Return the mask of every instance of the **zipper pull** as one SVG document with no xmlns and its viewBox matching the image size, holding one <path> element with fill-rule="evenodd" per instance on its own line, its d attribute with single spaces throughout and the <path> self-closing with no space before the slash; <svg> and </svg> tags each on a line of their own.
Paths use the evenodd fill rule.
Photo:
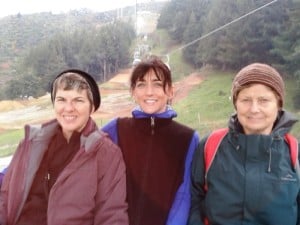
<svg viewBox="0 0 300 225">
<path fill-rule="evenodd" d="M 153 136 L 154 132 L 155 120 L 155 118 L 154 117 L 150 117 L 151 123 L 151 133 Z"/>
<path fill-rule="evenodd" d="M 50 173 L 48 171 L 45 178 L 48 182 L 49 181 L 51 177 L 50 178 Z"/>
</svg>

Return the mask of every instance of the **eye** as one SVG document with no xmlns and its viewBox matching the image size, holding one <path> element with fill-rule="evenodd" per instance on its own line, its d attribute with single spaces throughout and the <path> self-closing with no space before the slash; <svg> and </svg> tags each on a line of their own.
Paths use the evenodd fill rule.
<svg viewBox="0 0 300 225">
<path fill-rule="evenodd" d="M 146 83 L 145 85 L 145 82 L 137 82 L 136 86 L 137 88 L 141 88 L 145 87 Z"/>
<path fill-rule="evenodd" d="M 161 81 L 156 81 L 152 84 L 156 87 L 162 87 L 163 85 Z"/>
<path fill-rule="evenodd" d="M 76 98 L 72 101 L 75 103 L 85 103 L 85 99 L 81 98 Z"/>
<path fill-rule="evenodd" d="M 270 100 L 266 98 L 262 98 L 258 100 L 260 102 L 258 103 L 264 104 L 269 102 Z"/>
<path fill-rule="evenodd" d="M 242 98 L 244 99 L 240 99 L 241 102 L 246 103 L 250 102 L 251 100 L 247 98 Z"/>
<path fill-rule="evenodd" d="M 56 99 L 55 97 L 55 102 L 64 102 L 66 100 L 64 98 L 58 97 Z"/>
</svg>

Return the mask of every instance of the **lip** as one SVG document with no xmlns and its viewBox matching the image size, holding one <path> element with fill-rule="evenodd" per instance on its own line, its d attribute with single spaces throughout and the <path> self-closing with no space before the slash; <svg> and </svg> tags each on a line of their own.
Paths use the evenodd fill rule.
<svg viewBox="0 0 300 225">
<path fill-rule="evenodd" d="M 253 120 L 262 120 L 264 118 L 252 117 L 247 117 L 248 119 Z"/>
<path fill-rule="evenodd" d="M 64 120 L 68 121 L 72 121 L 76 119 L 76 116 L 72 115 L 65 115 L 63 116 Z"/>
<path fill-rule="evenodd" d="M 144 101 L 146 102 L 144 103 L 148 103 L 152 104 L 158 101 L 154 99 L 148 99 Z"/>
</svg>

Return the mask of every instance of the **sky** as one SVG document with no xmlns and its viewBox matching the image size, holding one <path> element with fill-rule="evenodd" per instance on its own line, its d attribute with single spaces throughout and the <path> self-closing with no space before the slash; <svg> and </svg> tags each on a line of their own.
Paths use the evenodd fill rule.
<svg viewBox="0 0 300 225">
<path fill-rule="evenodd" d="M 95 11 L 104 11 L 123 7 L 125 6 L 134 5 L 137 3 L 155 1 L 166 1 L 164 0 L 75 0 L 71 1 L 65 0 L 9 0 L 4 2 L 6 4 L 2 4 L 0 10 L 0 18 L 9 15 L 14 15 L 19 13 L 24 14 L 29 14 L 39 12 L 45 12 L 60 13 L 67 12 L 71 10 L 86 8 Z"/>
</svg>

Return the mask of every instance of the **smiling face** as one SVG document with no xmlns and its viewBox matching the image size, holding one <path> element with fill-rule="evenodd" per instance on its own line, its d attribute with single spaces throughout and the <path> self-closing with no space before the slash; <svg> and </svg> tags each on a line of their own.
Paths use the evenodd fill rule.
<svg viewBox="0 0 300 225">
<path fill-rule="evenodd" d="M 162 80 L 157 76 L 153 70 L 149 70 L 141 79 L 137 80 L 136 84 L 131 90 L 132 95 L 137 104 L 138 104 L 145 113 L 152 114 L 161 113 L 165 111 L 168 102 L 173 96 L 173 89 L 168 84 L 164 89 L 164 84 Z"/>
<path fill-rule="evenodd" d="M 54 107 L 55 114 L 58 122 L 61 126 L 64 136 L 68 141 L 74 131 L 80 132 L 85 126 L 88 121 L 90 116 L 94 112 L 95 106 L 94 108 L 93 95 L 91 89 L 86 79 L 82 76 L 73 72 L 68 72 L 61 75 L 54 80 L 53 84 L 52 95 L 52 99 Z"/>
<path fill-rule="evenodd" d="M 271 133 L 273 125 L 276 120 L 278 113 L 279 109 L 279 98 L 271 88 L 262 84 L 253 84 L 243 89 L 238 93 L 237 98 L 235 104 L 238 119 L 244 130 L 245 134 L 263 134 L 267 135 Z"/>
<path fill-rule="evenodd" d="M 58 89 L 54 101 L 54 108 L 55 114 L 59 124 L 61 125 L 64 136 L 68 141 L 74 131 L 80 132 L 84 128 L 86 124 L 89 119 L 91 112 L 91 103 L 88 98 L 87 90 L 68 90 Z"/>
</svg>

